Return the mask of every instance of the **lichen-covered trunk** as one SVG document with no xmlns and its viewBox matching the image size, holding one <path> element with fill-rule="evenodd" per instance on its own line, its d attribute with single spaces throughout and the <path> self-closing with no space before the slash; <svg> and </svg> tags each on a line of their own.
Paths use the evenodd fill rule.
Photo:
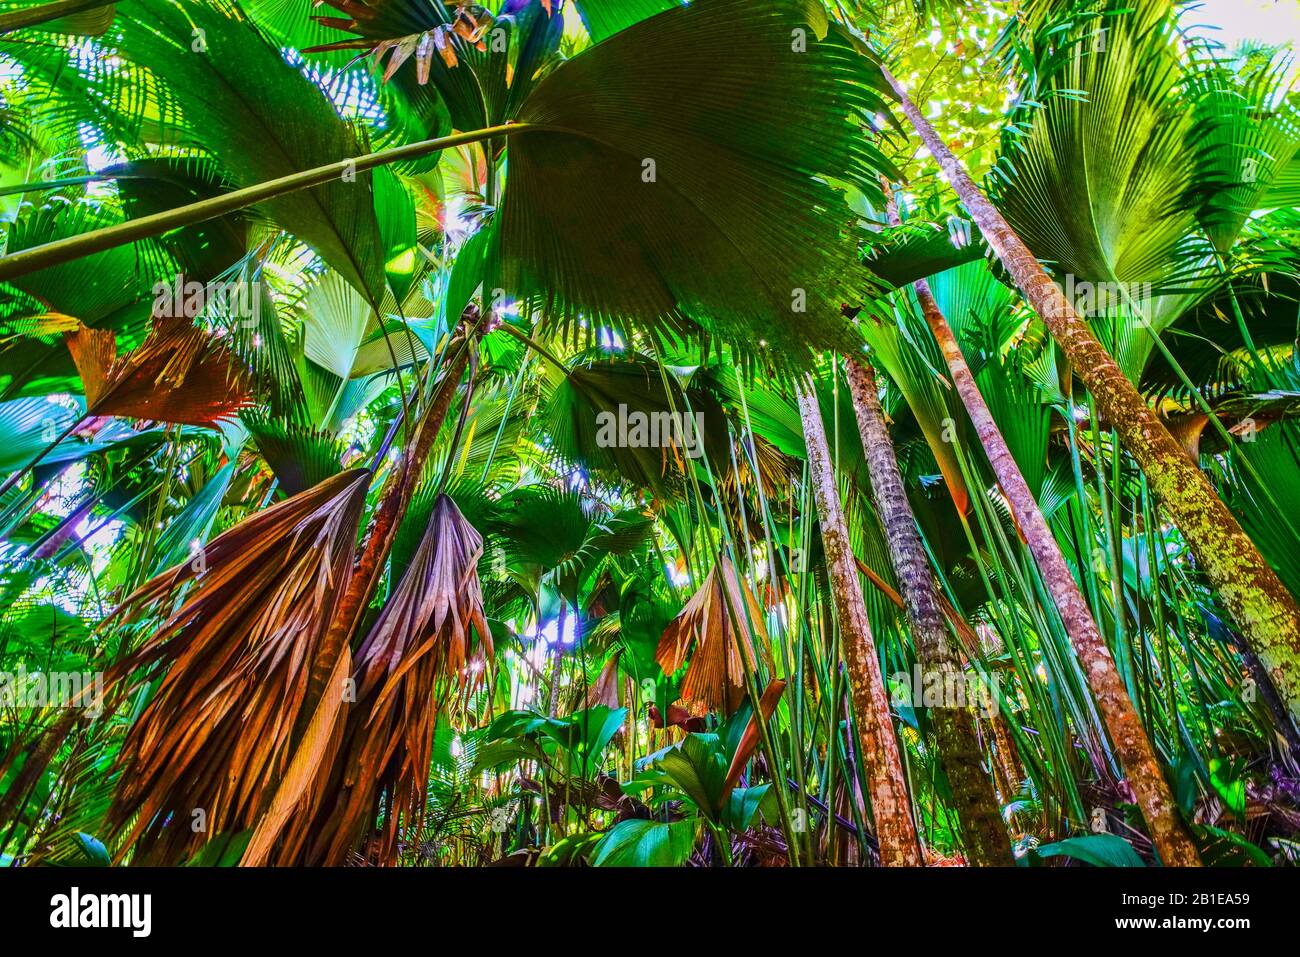
<svg viewBox="0 0 1300 957">
<path fill-rule="evenodd" d="M 1201 469 L 1186 454 L 1040 264 L 909 99 L 900 84 L 886 72 L 904 110 L 984 236 L 1071 363 L 1075 373 L 1092 394 L 1102 415 L 1114 425 L 1125 448 L 1135 458 L 1167 513 L 1180 530 L 1197 561 L 1269 675 L 1294 720 L 1300 721 L 1300 607 L 1219 497 Z"/>
<path fill-rule="evenodd" d="M 798 400 L 821 531 L 829 582 L 840 630 L 850 688 L 880 850 L 882 866 L 919 866 L 923 862 L 910 806 L 902 763 L 891 720 L 887 695 L 858 577 L 817 399 L 809 383 L 803 381 L 798 390 Z"/>
<path fill-rule="evenodd" d="M 1175 802 L 1138 715 L 1109 650 L 1091 616 L 1091 612 L 1038 505 L 980 393 L 957 342 L 924 280 L 914 284 L 925 318 L 939 344 L 958 393 L 975 428 L 1003 495 L 1034 559 L 1085 674 L 1099 711 L 1164 864 L 1175 866 L 1195 866 L 1200 863 L 1195 846 L 1181 820 Z"/>
<path fill-rule="evenodd" d="M 1081 664 L 1098 709 L 1163 863 L 1173 866 L 1200 866 L 1198 852 L 1184 824 L 1131 698 L 1070 569 L 980 391 L 952 331 L 924 279 L 912 284 L 926 321 L 939 346 L 957 392 L 962 401 L 1001 489 Z M 890 218 L 897 223 L 897 212 L 890 203 Z"/>
<path fill-rule="evenodd" d="M 960 687 L 963 675 L 958 655 L 948 639 L 935 581 L 916 525 L 880 403 L 872 369 L 850 356 L 846 362 L 848 383 L 866 457 L 875 505 L 886 533 L 889 555 L 897 578 L 918 659 L 926 673 L 926 684 L 937 674 L 939 687 Z M 1013 865 L 1009 842 L 989 776 L 984 772 L 972 709 L 977 698 L 964 694 L 961 701 L 944 702 L 930 710 L 938 749 L 952 787 L 953 803 L 963 830 L 971 862 L 979 866 Z"/>
</svg>

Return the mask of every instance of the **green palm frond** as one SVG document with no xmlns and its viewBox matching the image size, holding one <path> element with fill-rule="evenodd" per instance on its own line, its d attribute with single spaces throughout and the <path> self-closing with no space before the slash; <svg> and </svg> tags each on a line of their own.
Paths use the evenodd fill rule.
<svg viewBox="0 0 1300 957">
<path fill-rule="evenodd" d="M 573 0 L 593 42 L 600 42 L 634 24 L 671 8 L 677 4 L 678 0 Z"/>
<path fill-rule="evenodd" d="M 607 480 L 628 482 L 633 487 L 662 493 L 671 487 L 679 487 L 692 461 L 707 453 L 715 469 L 727 466 L 726 429 L 719 404 L 699 389 L 685 390 L 670 372 L 666 381 L 657 364 L 640 356 L 605 356 L 595 352 L 573 363 L 564 375 L 549 367 L 544 371 L 549 380 L 541 422 L 551 440 L 550 449 L 565 462 L 576 464 Z M 626 436 L 617 433 L 621 423 L 645 423 L 640 438 L 628 426 Z M 700 427 L 687 417 L 689 408 L 699 416 Z"/>
<path fill-rule="evenodd" d="M 645 20 L 590 48 L 543 79 L 519 113 L 519 120 L 544 128 L 512 139 L 508 180 L 500 211 L 501 286 L 507 294 L 530 302 L 572 337 L 604 325 L 640 329 L 661 340 L 704 332 L 782 364 L 798 363 L 808 346 L 843 346 L 852 340 L 837 315 L 841 302 L 859 301 L 867 284 L 844 229 L 853 216 L 826 176 L 850 182 L 868 194 L 879 194 L 878 173 L 890 169 L 864 128 L 887 107 L 872 85 L 873 64 L 839 30 L 816 34 L 818 15 L 810 5 L 703 0 Z"/>
<path fill-rule="evenodd" d="M 1221 255 L 1228 253 L 1251 213 L 1276 199 L 1265 199 L 1300 147 L 1300 108 L 1286 94 L 1286 61 L 1279 57 L 1264 65 L 1250 67 L 1244 76 L 1208 53 L 1189 67 L 1187 95 L 1194 108 L 1195 124 L 1191 132 L 1197 175 L 1192 188 L 1199 205 L 1200 219 Z"/>
<path fill-rule="evenodd" d="M 1131 303 L 1120 293 L 1104 309 L 1082 308 L 1097 319 L 1098 334 L 1111 339 L 1121 365 L 1134 377 L 1153 345 L 1144 328 L 1160 330 L 1188 305 L 1188 296 L 1163 296 L 1205 267 L 1203 258 L 1186 256 L 1185 240 L 1197 229 L 1196 211 L 1186 198 L 1195 180 L 1188 142 L 1193 120 L 1180 94 L 1184 71 L 1177 53 L 1173 14 L 1160 3 L 1134 8 L 1118 0 L 1099 5 L 1106 17 L 1100 27 L 1094 18 L 1076 22 L 1055 38 L 1057 53 L 1039 78 L 1035 99 L 1022 106 L 1015 125 L 1029 128 L 1025 134 L 1004 133 L 1003 155 L 990 187 L 1004 216 L 1039 259 L 1051 264 L 1058 283 L 1120 284 L 1138 292 Z M 1106 335 L 1106 326 L 1123 325 L 1123 333 Z"/>
<path fill-rule="evenodd" d="M 235 185 L 244 186 L 369 151 L 316 84 L 287 63 L 275 47 L 232 4 L 198 5 L 165 0 L 136 0 L 124 14 L 118 46 L 136 64 L 166 64 L 167 76 L 187 130 L 220 147 L 217 157 Z M 341 181 L 267 202 L 267 210 L 278 223 L 316 248 L 325 260 L 374 303 L 383 297 L 385 252 L 376 220 L 370 174 L 357 173 L 351 182 Z"/>
</svg>

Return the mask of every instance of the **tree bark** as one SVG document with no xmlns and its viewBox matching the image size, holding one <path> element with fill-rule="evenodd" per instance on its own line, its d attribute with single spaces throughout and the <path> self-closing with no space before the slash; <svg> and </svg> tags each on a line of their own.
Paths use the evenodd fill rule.
<svg viewBox="0 0 1300 957">
<path fill-rule="evenodd" d="M 378 586 L 383 566 L 391 550 L 398 525 L 420 481 L 425 463 L 450 409 L 450 405 L 475 345 L 472 332 L 467 329 L 466 337 L 459 349 L 453 344 L 450 348 L 454 350 L 436 393 L 418 424 L 410 449 L 404 450 L 400 469 L 394 471 L 376 509 L 363 551 L 354 568 L 322 648 L 321 660 L 316 663 L 312 671 L 313 700 L 319 696 L 320 685 L 333 668 L 334 660 L 344 644 L 350 640 Z"/>
<path fill-rule="evenodd" d="M 266 844 L 262 854 L 274 853 L 273 864 L 298 864 L 323 797 L 314 783 L 321 768 L 328 768 L 335 760 L 342 741 L 342 730 L 348 707 L 328 698 L 329 683 L 338 679 L 341 662 L 377 588 L 401 520 L 420 481 L 426 461 L 450 409 L 451 403 L 475 346 L 476 329 L 467 325 L 459 349 L 454 342 L 441 382 L 422 417 L 399 466 L 394 469 L 376 509 L 363 552 L 355 564 L 309 677 L 308 693 L 296 733 L 295 753 L 307 743 L 319 708 L 330 738 L 315 757 L 313 774 L 296 776 L 294 787 L 299 804 L 297 813 L 279 822 L 280 833 L 261 838 Z M 276 788 L 261 813 L 265 814 L 275 803 L 287 800 Z M 279 839 L 279 850 L 270 852 L 270 844 Z M 332 715 L 324 709 L 336 709 Z"/>
<path fill-rule="evenodd" d="M 884 682 L 865 607 L 817 399 L 808 380 L 799 383 L 798 400 L 823 541 L 828 577 L 840 630 L 850 688 L 879 843 L 881 862 L 883 866 L 920 866 L 923 860 L 910 807 L 902 761 L 893 729 Z"/>
<path fill-rule="evenodd" d="M 901 591 L 918 659 L 928 676 L 938 675 L 941 687 L 963 688 L 964 674 L 947 633 L 935 583 L 909 501 L 880 403 L 872 369 L 850 356 L 846 360 L 848 382 L 866 458 L 874 500 L 887 537 L 889 553 Z M 965 695 L 961 702 L 944 702 L 928 711 L 934 723 L 937 746 L 952 787 L 953 803 L 964 832 L 971 862 L 980 866 L 1010 866 L 1014 863 L 992 783 L 984 771 L 972 711 L 976 700 Z"/>
<path fill-rule="evenodd" d="M 1180 815 L 1149 740 L 1112 657 L 1091 616 L 1091 612 L 1038 505 L 977 386 L 956 339 L 924 279 L 912 284 L 926 321 L 941 350 L 956 389 L 968 413 L 1003 495 L 1032 555 L 1085 674 L 1088 684 L 1162 861 L 1169 866 L 1200 866 L 1199 856 Z M 897 224 L 898 215 L 887 187 L 889 217 Z M 914 122 L 924 122 L 917 113 Z"/>
<path fill-rule="evenodd" d="M 1135 458 L 1166 511 L 1182 533 L 1196 559 L 1266 670 L 1293 718 L 1300 722 L 1300 607 L 1238 523 L 1197 464 L 1190 459 L 1030 251 L 919 112 L 897 80 L 884 70 L 904 110 L 977 225 L 1033 309 L 1041 318 L 1131 455 Z"/>
</svg>

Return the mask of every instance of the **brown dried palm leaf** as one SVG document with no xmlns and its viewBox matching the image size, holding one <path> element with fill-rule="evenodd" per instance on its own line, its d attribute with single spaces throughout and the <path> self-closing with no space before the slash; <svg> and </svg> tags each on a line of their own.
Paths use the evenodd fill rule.
<svg viewBox="0 0 1300 957">
<path fill-rule="evenodd" d="M 382 864 L 396 860 L 399 830 L 418 829 L 422 824 L 434 728 L 439 707 L 477 681 L 482 672 L 471 659 L 475 651 L 470 629 L 472 625 L 485 655 L 492 656 L 492 641 L 483 609 L 477 567 L 484 541 L 449 496 L 438 495 L 427 529 L 408 569 L 355 656 L 356 705 L 350 710 L 344 738 L 343 756 L 328 792 L 336 796 L 326 821 L 310 828 L 317 837 L 309 857 L 315 863 L 341 864 L 384 806 L 384 830 L 374 848 Z"/>
<path fill-rule="evenodd" d="M 133 845 L 136 863 L 174 864 L 189 858 L 213 836 L 240 832 L 255 825 L 291 760 L 309 672 L 350 571 L 370 473 L 352 469 L 250 517 L 216 538 L 205 549 L 202 562 L 187 562 L 159 575 L 128 598 L 118 613 L 132 617 L 148 607 L 168 607 L 188 582 L 182 601 L 146 644 L 114 668 L 113 682 L 130 675 L 141 682 L 166 669 L 150 700 L 129 731 L 119 756 L 120 782 L 107 818 L 112 833 L 126 835 L 120 854 Z"/>
<path fill-rule="evenodd" d="M 118 357 L 115 334 L 110 330 L 82 327 L 67 335 L 67 345 L 82 380 L 87 402 L 87 415 L 113 416 L 210 427 L 251 403 L 251 384 L 226 343 L 184 318 L 156 318 L 144 342 L 125 356 Z"/>
<path fill-rule="evenodd" d="M 391 56 L 383 74 L 385 82 L 414 54 L 416 58 L 418 82 L 422 85 L 428 81 L 430 63 L 436 52 L 448 69 L 457 67 L 460 61 L 456 51 L 456 38 L 466 47 L 487 50 L 485 35 L 494 22 L 491 12 L 479 4 L 460 3 L 440 14 L 433 10 L 414 12 L 404 5 L 367 2 L 363 0 L 323 0 L 347 16 L 314 16 L 314 20 L 322 25 L 360 35 L 358 37 L 307 48 L 307 53 L 354 49 L 372 51 L 376 67 L 391 50 Z"/>
<path fill-rule="evenodd" d="M 586 708 L 604 706 L 613 709 L 620 707 L 622 695 L 622 679 L 620 675 L 620 662 L 622 654 L 621 649 L 613 652 L 608 658 L 597 678 L 587 690 L 582 704 Z"/>
<path fill-rule="evenodd" d="M 756 667 L 755 644 L 767 660 L 768 637 L 762 612 L 750 590 L 738 577 L 731 562 L 724 557 L 719 559 L 698 590 L 664 632 L 656 652 L 656 660 L 667 675 L 673 673 L 691 658 L 681 689 L 681 700 L 690 708 L 729 714 L 738 706 L 745 693 L 745 667 L 738 648 L 743 645 L 750 669 Z M 733 614 L 740 631 L 733 624 Z"/>
</svg>

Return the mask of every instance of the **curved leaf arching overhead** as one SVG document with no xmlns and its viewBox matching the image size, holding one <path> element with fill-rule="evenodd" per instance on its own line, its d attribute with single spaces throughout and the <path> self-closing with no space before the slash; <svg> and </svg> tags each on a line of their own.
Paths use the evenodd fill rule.
<svg viewBox="0 0 1300 957">
<path fill-rule="evenodd" d="M 859 300 L 867 283 L 844 227 L 853 216 L 826 176 L 834 175 L 869 193 L 878 192 L 877 175 L 890 167 L 866 133 L 877 114 L 889 113 L 868 77 L 873 67 L 837 29 L 818 35 L 812 5 L 703 0 L 642 21 L 583 52 L 541 80 L 517 118 L 541 129 L 511 138 L 508 180 L 499 212 L 501 287 L 512 297 L 527 300 L 571 335 L 601 326 L 636 328 L 664 342 L 704 334 L 732 343 L 753 359 L 767 355 L 779 365 L 798 360 L 808 347 L 844 346 L 851 339 L 838 315 L 841 302 Z M 779 94 L 782 88 L 806 91 L 797 101 Z"/>
</svg>

